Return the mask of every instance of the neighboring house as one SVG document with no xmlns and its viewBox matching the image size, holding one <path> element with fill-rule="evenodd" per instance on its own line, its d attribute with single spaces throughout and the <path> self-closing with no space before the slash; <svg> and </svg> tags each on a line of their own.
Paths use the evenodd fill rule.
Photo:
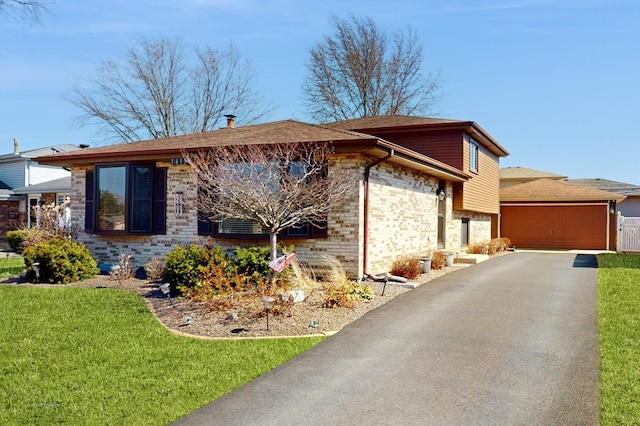
<svg viewBox="0 0 640 426">
<path fill-rule="evenodd" d="M 640 217 L 640 186 L 618 182 L 610 180 L 598 178 L 593 179 L 565 179 L 566 182 L 572 184 L 590 188 L 602 190 L 618 194 L 626 197 L 624 200 L 618 203 L 616 209 L 622 216 L 629 217 Z"/>
<path fill-rule="evenodd" d="M 615 215 L 616 205 L 625 199 L 624 195 L 575 185 L 558 180 L 542 178 L 515 185 L 504 187 L 500 190 L 500 223 L 501 235 L 509 238 L 514 246 L 521 248 L 552 249 L 587 249 L 604 250 L 615 249 L 616 225 Z"/>
<path fill-rule="evenodd" d="M 70 190 L 69 185 L 65 188 L 57 187 L 55 193 L 49 193 L 46 189 L 35 191 L 30 190 L 31 186 L 70 176 L 70 171 L 58 166 L 40 164 L 33 159 L 39 156 L 78 150 L 85 146 L 67 144 L 60 144 L 47 147 L 20 152 L 18 148 L 18 142 L 14 139 L 14 152 L 10 154 L 0 155 L 0 179 L 4 185 L 0 192 L 0 238 L 4 238 L 6 232 L 19 226 L 35 224 L 37 219 L 33 213 L 34 208 L 43 202 L 49 203 L 56 200 L 57 195 L 68 195 Z"/>
<path fill-rule="evenodd" d="M 556 174 L 519 166 L 517 167 L 506 167 L 500 169 L 500 187 L 502 188 L 527 182 L 542 178 L 554 180 L 562 180 L 568 178 L 565 176 Z"/>
<path fill-rule="evenodd" d="M 257 144 L 331 142 L 335 149 L 328 172 L 335 168 L 347 169 L 358 183 L 353 188 L 347 201 L 328 215 L 326 228 L 316 229 L 309 227 L 282 232 L 278 240 L 284 244 L 293 244 L 299 257 L 318 271 L 323 263 L 322 255 L 331 255 L 337 258 L 351 277 L 390 270 L 393 261 L 402 255 L 424 255 L 431 249 L 459 250 L 467 244 L 487 240 L 491 237 L 491 217 L 499 213 L 499 158 L 509 153 L 475 122 L 395 116 L 318 125 L 289 120 L 235 128 L 231 127 L 204 133 L 94 148 L 39 157 L 40 163 L 71 169 L 71 194 L 72 224 L 80 230 L 78 237 L 101 263 L 114 263 L 121 253 L 132 253 L 140 266 L 154 257 L 164 257 L 175 246 L 210 241 L 228 247 L 251 244 L 268 244 L 268 235 L 261 232 L 254 234 L 235 234 L 233 228 L 219 227 L 217 222 L 199 220 L 195 202 L 197 193 L 189 166 L 183 160 L 181 152 L 203 150 L 218 146 Z M 106 221 L 104 211 L 115 204 L 121 207 L 117 224 Z M 350 131 L 365 125 L 367 131 Z"/>
</svg>

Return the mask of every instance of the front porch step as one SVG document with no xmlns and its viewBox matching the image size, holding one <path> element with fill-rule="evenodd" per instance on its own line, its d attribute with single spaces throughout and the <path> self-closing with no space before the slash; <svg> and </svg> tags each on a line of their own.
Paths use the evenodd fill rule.
<svg viewBox="0 0 640 426">
<path fill-rule="evenodd" d="M 473 254 L 461 253 L 463 254 L 458 254 L 455 258 L 454 262 L 461 264 L 469 264 L 473 265 L 489 259 L 490 257 L 489 255 L 481 254 Z"/>
</svg>

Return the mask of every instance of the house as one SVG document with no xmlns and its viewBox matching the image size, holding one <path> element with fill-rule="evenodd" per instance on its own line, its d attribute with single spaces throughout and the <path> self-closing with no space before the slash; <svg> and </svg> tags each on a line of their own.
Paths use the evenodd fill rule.
<svg viewBox="0 0 640 426">
<path fill-rule="evenodd" d="M 504 187 L 500 190 L 500 225 L 501 235 L 508 237 L 516 247 L 543 249 L 585 249 L 604 250 L 615 249 L 616 223 L 615 217 L 616 205 L 625 199 L 624 195 L 576 185 L 555 179 L 541 178 L 515 185 Z"/>
<path fill-rule="evenodd" d="M 524 167 L 509 167 L 501 168 L 499 172 L 500 176 L 500 187 L 502 188 L 523 183 L 542 178 L 557 180 L 563 180 L 568 178 L 565 176 L 561 175 Z"/>
<path fill-rule="evenodd" d="M 293 244 L 298 255 L 315 269 L 321 269 L 323 255 L 331 255 L 337 258 L 350 276 L 357 277 L 389 270 L 393 260 L 402 255 L 423 255 L 430 249 L 458 250 L 472 242 L 488 240 L 491 236 L 491 217 L 499 213 L 499 158 L 509 153 L 475 122 L 393 116 L 318 125 L 289 120 L 239 127 L 230 126 L 210 132 L 94 148 L 39 157 L 39 163 L 71 169 L 71 222 L 79 229 L 78 238 L 100 262 L 113 263 L 121 253 L 133 254 L 137 264 L 142 265 L 153 257 L 163 257 L 177 245 L 203 242 L 208 239 L 227 247 L 249 244 L 268 244 L 268 235 L 261 232 L 238 234 L 199 219 L 194 185 L 190 167 L 182 158 L 182 150 L 195 151 L 220 146 L 258 144 L 331 142 L 335 150 L 328 169 L 343 168 L 349 171 L 357 182 L 347 201 L 330 213 L 325 229 L 290 230 L 278 238 L 284 244 Z M 118 213 L 121 217 L 111 226 L 103 220 L 106 192 L 122 209 Z"/>
<path fill-rule="evenodd" d="M 70 193 L 70 186 L 59 186 L 65 182 L 70 183 L 70 181 L 57 181 L 54 189 L 35 185 L 39 185 L 65 177 L 69 179 L 70 171 L 58 166 L 47 165 L 38 163 L 34 158 L 55 153 L 70 152 L 81 149 L 83 147 L 70 144 L 60 144 L 47 147 L 19 152 L 18 140 L 14 140 L 14 153 L 0 155 L 0 202 L 0 238 L 4 238 L 6 232 L 13 229 L 22 224 L 27 225 L 35 224 L 37 220 L 34 209 L 43 202 L 49 203 L 61 200 Z"/>
<path fill-rule="evenodd" d="M 563 179 L 565 182 L 583 187 L 597 189 L 618 194 L 627 197 L 616 205 L 616 209 L 622 216 L 629 217 L 640 217 L 640 186 L 604 179 L 597 178 L 592 179 Z"/>
</svg>

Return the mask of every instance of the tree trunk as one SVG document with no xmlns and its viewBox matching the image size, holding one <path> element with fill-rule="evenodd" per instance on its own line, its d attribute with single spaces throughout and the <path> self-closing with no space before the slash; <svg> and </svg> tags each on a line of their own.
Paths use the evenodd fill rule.
<svg viewBox="0 0 640 426">
<path fill-rule="evenodd" d="M 271 231 L 270 236 L 270 242 L 271 260 L 275 260 L 277 256 L 277 233 Z M 274 285 L 275 281 L 275 271 L 272 269 L 270 269 L 270 277 L 269 286 L 270 288 Z"/>
</svg>

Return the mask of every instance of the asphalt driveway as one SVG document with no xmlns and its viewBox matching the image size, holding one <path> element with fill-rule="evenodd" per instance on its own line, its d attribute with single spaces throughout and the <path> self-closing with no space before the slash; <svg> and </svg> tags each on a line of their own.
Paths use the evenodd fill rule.
<svg viewBox="0 0 640 426">
<path fill-rule="evenodd" d="M 447 275 L 400 296 L 349 325 L 328 340 L 244 386 L 180 420 L 179 425 L 487 425 L 550 425 L 567 424 L 596 425 L 598 417 L 598 360 L 595 256 L 564 253 L 517 253 L 493 259 Z"/>
</svg>

